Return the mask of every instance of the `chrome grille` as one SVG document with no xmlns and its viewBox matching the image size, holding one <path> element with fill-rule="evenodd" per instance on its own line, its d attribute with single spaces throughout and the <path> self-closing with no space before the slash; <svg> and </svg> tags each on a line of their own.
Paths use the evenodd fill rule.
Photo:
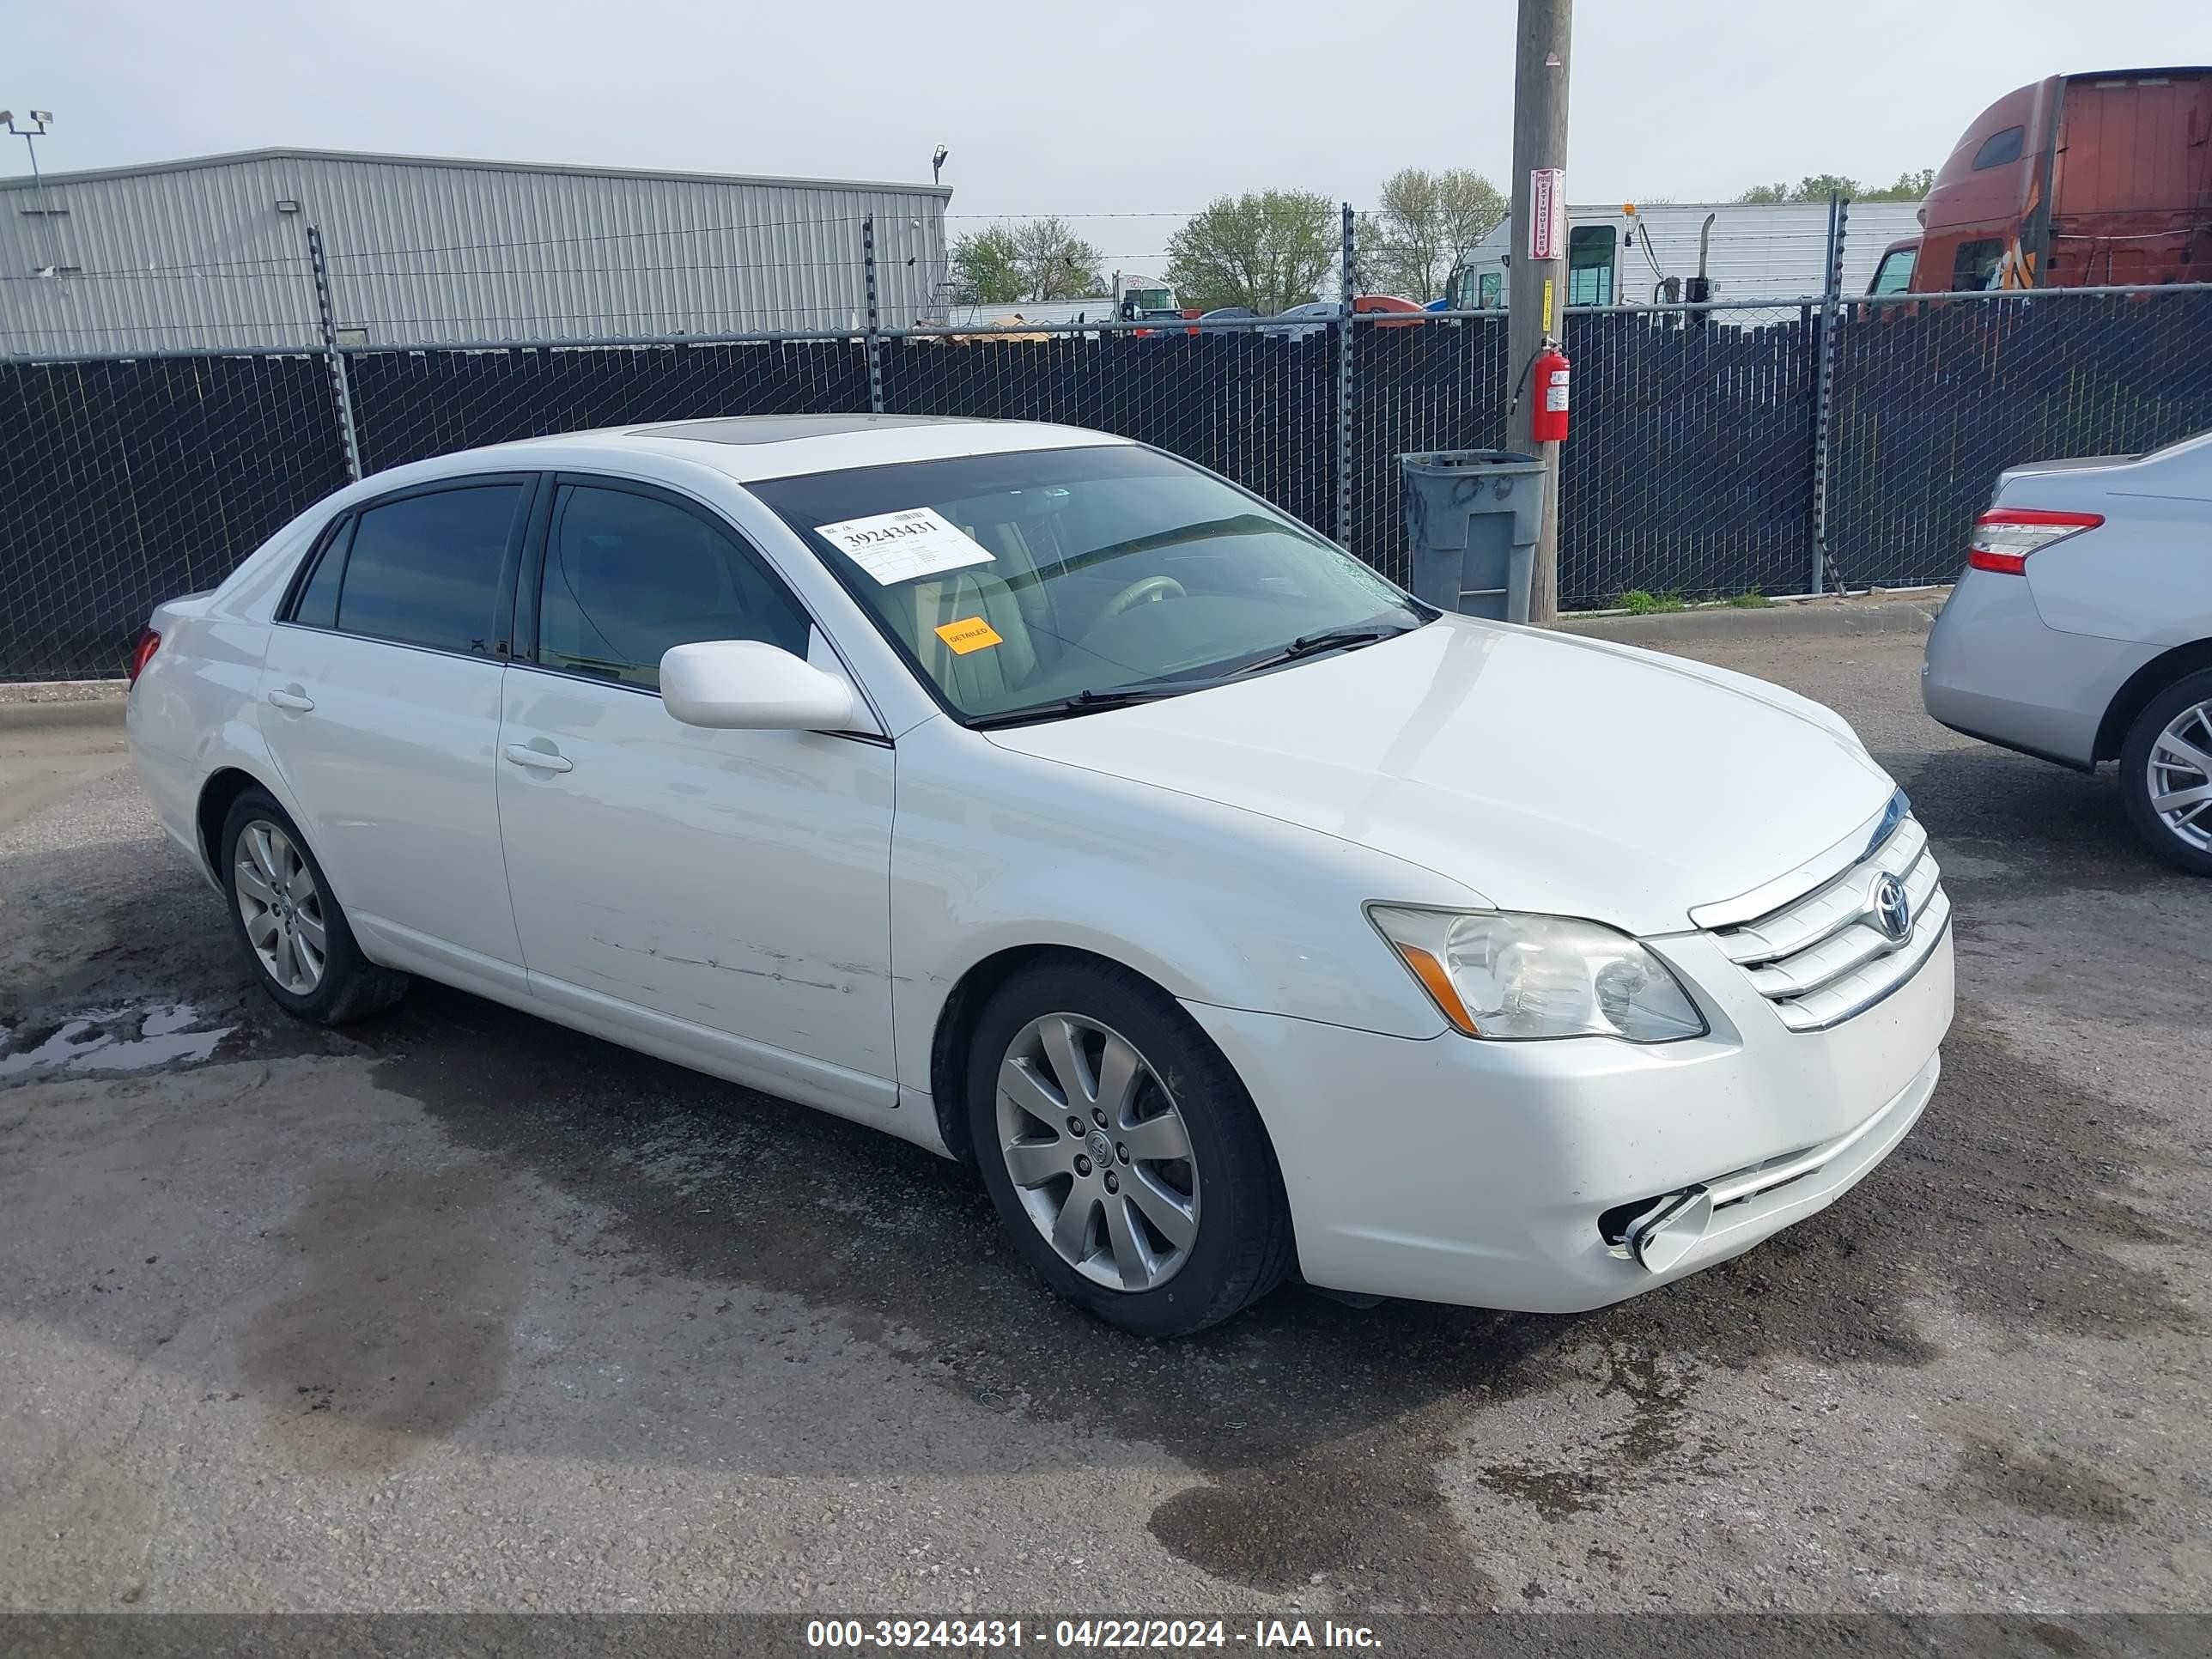
<svg viewBox="0 0 2212 1659">
<path fill-rule="evenodd" d="M 1883 999 L 1911 977 L 1939 943 L 1949 921 L 1950 907 L 1924 830 L 1914 818 L 1904 817 L 1881 843 L 1848 868 L 1797 899 L 1742 924 L 1711 930 L 1724 955 L 1741 967 L 1790 1030 L 1810 1032 L 1836 1025 Z M 1911 906 L 1911 926 L 1905 939 L 1893 941 L 1875 922 L 1875 890 L 1885 875 L 1899 878 Z"/>
</svg>

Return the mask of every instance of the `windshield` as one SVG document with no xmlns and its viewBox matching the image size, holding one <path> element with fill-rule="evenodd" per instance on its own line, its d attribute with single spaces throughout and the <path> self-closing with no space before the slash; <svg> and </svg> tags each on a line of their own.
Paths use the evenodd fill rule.
<svg viewBox="0 0 2212 1659">
<path fill-rule="evenodd" d="M 1129 289 L 1124 297 L 1141 313 L 1147 315 L 1176 310 L 1176 299 L 1171 289 L 1164 288 L 1146 288 Z"/>
<path fill-rule="evenodd" d="M 748 485 L 819 555 L 956 714 L 971 720 L 1033 709 L 1068 714 L 1129 694 L 1163 695 L 1322 649 L 1349 648 L 1416 626 L 1435 614 L 1320 536 L 1231 485 L 1176 459 L 1134 445 L 989 454 L 798 477 Z"/>
<path fill-rule="evenodd" d="M 1882 295 L 1907 291 L 1914 268 L 1917 247 L 1906 247 L 1890 251 L 1885 257 L 1868 289 L 1869 295 Z"/>
</svg>

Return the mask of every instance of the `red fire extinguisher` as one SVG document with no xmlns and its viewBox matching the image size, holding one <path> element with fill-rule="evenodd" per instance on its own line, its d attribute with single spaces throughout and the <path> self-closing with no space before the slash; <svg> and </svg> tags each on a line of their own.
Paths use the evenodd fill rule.
<svg viewBox="0 0 2212 1659">
<path fill-rule="evenodd" d="M 1555 343 L 1547 342 L 1534 362 L 1532 372 L 1534 384 L 1531 435 L 1535 442 L 1559 441 L 1567 439 L 1570 427 L 1570 361 Z"/>
</svg>

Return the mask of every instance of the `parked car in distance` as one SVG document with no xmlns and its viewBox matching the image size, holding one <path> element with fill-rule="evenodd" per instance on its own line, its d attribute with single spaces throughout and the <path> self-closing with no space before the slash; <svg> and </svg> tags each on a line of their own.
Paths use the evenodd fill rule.
<svg viewBox="0 0 2212 1659">
<path fill-rule="evenodd" d="M 1271 336 L 1296 342 L 1322 333 L 1339 317 L 1338 302 L 1315 301 L 1288 307 L 1276 315 L 1262 331 Z"/>
<path fill-rule="evenodd" d="M 1395 295 L 1375 294 L 1363 294 L 1354 297 L 1353 308 L 1356 314 L 1383 314 L 1405 315 L 1406 320 L 1384 321 L 1375 325 L 1382 327 L 1402 327 L 1419 325 L 1415 320 L 1424 313 L 1425 309 L 1421 304 Z"/>
<path fill-rule="evenodd" d="M 1439 614 L 1238 486 L 1139 443 L 1051 425 L 855 416 L 691 421 L 511 443 L 400 466 L 347 487 L 279 531 L 216 590 L 161 605 L 131 662 L 129 740 L 161 823 L 219 890 L 240 948 L 277 1004 L 311 1022 L 368 1015 L 420 975 L 879 1128 L 975 1166 L 1020 1253 L 1054 1289 L 1132 1331 L 1176 1335 L 1227 1317 L 1291 1273 L 1342 1291 L 1558 1311 L 1613 1303 L 1735 1255 L 1837 1198 L 1898 1145 L 1929 1099 L 1954 1002 L 1948 899 L 1905 799 L 1838 716 L 1771 684 L 1626 647 Z"/>
<path fill-rule="evenodd" d="M 2083 770 L 2116 758 L 2122 802 L 2136 833 L 2163 859 L 2196 874 L 2212 874 L 2212 432 L 2142 455 L 2037 463 L 2002 472 L 1989 508 L 1976 520 L 1967 565 L 1929 634 L 1923 671 L 1923 702 L 1931 716 L 1960 732 Z"/>
</svg>

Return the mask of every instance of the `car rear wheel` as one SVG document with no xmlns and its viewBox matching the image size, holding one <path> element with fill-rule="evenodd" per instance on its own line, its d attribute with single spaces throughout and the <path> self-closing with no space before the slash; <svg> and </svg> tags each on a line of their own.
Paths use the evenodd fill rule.
<svg viewBox="0 0 2212 1659">
<path fill-rule="evenodd" d="M 2149 847 L 2169 862 L 2195 874 L 2212 875 L 2212 670 L 2203 670 L 2185 677 L 2147 704 L 2131 726 L 2120 759 L 2123 800 L 2133 826 Z"/>
<path fill-rule="evenodd" d="M 222 834 L 222 874 L 234 928 L 265 991 L 288 1012 L 312 1023 L 333 1026 L 379 1012 L 398 1000 L 409 981 L 404 975 L 368 962 L 359 949 L 342 908 L 295 825 L 274 799 L 260 789 L 247 789 L 232 804 Z"/>
<path fill-rule="evenodd" d="M 1256 1110 L 1229 1062 L 1174 1000 L 1137 975 L 1106 964 L 1067 961 L 1016 978 L 995 994 L 979 1020 L 969 1054 L 968 1101 L 972 1141 L 986 1186 L 1018 1250 L 1053 1289 L 1109 1322 L 1144 1335 L 1185 1335 L 1229 1317 L 1274 1287 L 1291 1265 L 1291 1232 L 1278 1170 Z"/>
</svg>

